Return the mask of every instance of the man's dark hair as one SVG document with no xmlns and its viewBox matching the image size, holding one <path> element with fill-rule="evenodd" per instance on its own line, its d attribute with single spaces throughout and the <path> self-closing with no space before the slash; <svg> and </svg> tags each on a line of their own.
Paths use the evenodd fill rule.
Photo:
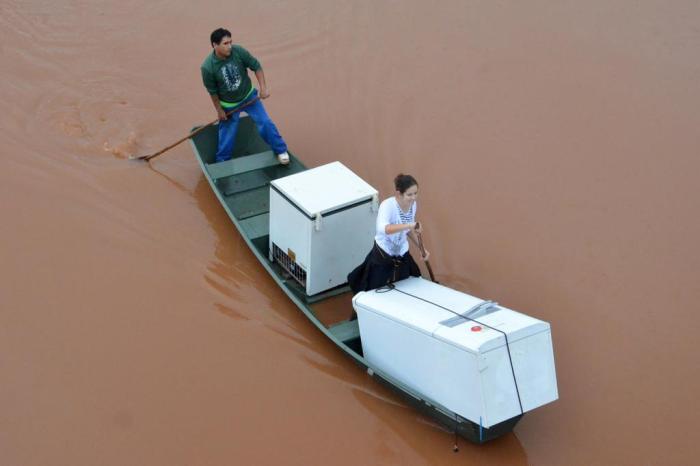
<svg viewBox="0 0 700 466">
<path fill-rule="evenodd" d="M 408 189 L 413 186 L 418 186 L 418 184 L 414 177 L 410 175 L 398 174 L 394 180 L 395 187 L 397 191 L 399 191 L 402 195 Z"/>
<path fill-rule="evenodd" d="M 218 28 L 211 33 L 210 38 L 210 42 L 212 45 L 216 44 L 218 45 L 221 41 L 223 39 L 226 37 L 231 37 L 231 32 L 223 28 Z"/>
</svg>

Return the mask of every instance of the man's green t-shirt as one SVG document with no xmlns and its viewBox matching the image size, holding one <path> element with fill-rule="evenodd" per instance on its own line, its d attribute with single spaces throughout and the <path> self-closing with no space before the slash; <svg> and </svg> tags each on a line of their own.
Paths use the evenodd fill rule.
<svg viewBox="0 0 700 466">
<path fill-rule="evenodd" d="M 207 57 L 201 65 L 201 72 L 204 85 L 210 95 L 218 95 L 223 107 L 229 107 L 235 105 L 246 98 L 252 92 L 252 84 L 247 72 L 247 68 L 257 72 L 261 67 L 260 62 L 245 49 L 238 45 L 233 45 L 230 56 L 225 59 L 219 59 L 213 51 Z"/>
</svg>

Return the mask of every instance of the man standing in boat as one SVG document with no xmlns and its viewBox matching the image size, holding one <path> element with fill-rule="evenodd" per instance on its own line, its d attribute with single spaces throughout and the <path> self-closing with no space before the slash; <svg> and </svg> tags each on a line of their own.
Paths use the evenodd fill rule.
<svg viewBox="0 0 700 466">
<path fill-rule="evenodd" d="M 206 58 L 201 66 L 202 81 L 210 96 L 219 119 L 218 128 L 218 147 L 216 155 L 216 163 L 231 159 L 239 120 L 240 112 L 227 116 L 226 113 L 250 101 L 256 101 L 245 108 L 245 112 L 253 119 L 262 138 L 273 150 L 281 164 L 289 164 L 289 157 L 286 144 L 277 128 L 268 115 L 260 99 L 267 99 L 270 95 L 262 67 L 257 59 L 241 46 L 232 44 L 231 32 L 221 27 L 211 33 L 210 40 L 213 51 Z M 259 91 L 254 88 L 248 75 L 248 68 L 254 72 L 259 85 Z"/>
</svg>

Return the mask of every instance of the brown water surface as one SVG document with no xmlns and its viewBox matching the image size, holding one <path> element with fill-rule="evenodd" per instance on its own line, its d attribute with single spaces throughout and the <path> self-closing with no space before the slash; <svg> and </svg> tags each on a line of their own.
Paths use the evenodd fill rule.
<svg viewBox="0 0 700 466">
<path fill-rule="evenodd" d="M 426 464 L 559 465 L 627 464 L 682 465 L 698 463 L 698 348 L 700 165 L 700 3 L 694 1 L 545 2 L 487 1 L 384 1 L 180 2 L 4 0 L 0 4 L 0 314 L 0 465 Z M 200 82 L 198 66 L 209 51 L 208 33 L 220 24 L 234 30 L 234 38 L 261 59 L 273 94 L 266 104 L 291 147 L 310 167 L 339 159 L 388 196 L 396 172 L 414 173 L 421 185 L 420 214 L 435 270 L 441 282 L 551 322 L 561 400 L 527 414 L 512 434 L 479 448 L 462 442 L 460 453 L 451 452 L 452 436 L 371 379 L 312 327 L 267 275 L 229 223 L 185 143 L 148 165 L 126 161 L 127 155 L 154 152 L 215 115 Z"/>
</svg>

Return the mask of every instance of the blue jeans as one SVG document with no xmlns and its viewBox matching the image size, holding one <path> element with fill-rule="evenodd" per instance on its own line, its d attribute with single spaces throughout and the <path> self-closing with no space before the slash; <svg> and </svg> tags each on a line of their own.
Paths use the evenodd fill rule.
<svg viewBox="0 0 700 466">
<path fill-rule="evenodd" d="M 280 154 L 287 151 L 287 146 L 276 127 L 268 115 L 261 101 L 259 99 L 257 102 L 245 108 L 245 112 L 250 116 L 255 123 L 258 131 L 262 138 L 272 149 L 275 154 Z M 216 162 L 219 162 L 231 159 L 233 154 L 233 148 L 236 136 L 240 116 L 240 112 L 236 112 L 224 121 L 219 121 L 218 126 L 218 147 L 216 155 Z M 254 98 L 258 95 L 258 91 L 254 90 L 252 94 L 242 104 Z"/>
</svg>

